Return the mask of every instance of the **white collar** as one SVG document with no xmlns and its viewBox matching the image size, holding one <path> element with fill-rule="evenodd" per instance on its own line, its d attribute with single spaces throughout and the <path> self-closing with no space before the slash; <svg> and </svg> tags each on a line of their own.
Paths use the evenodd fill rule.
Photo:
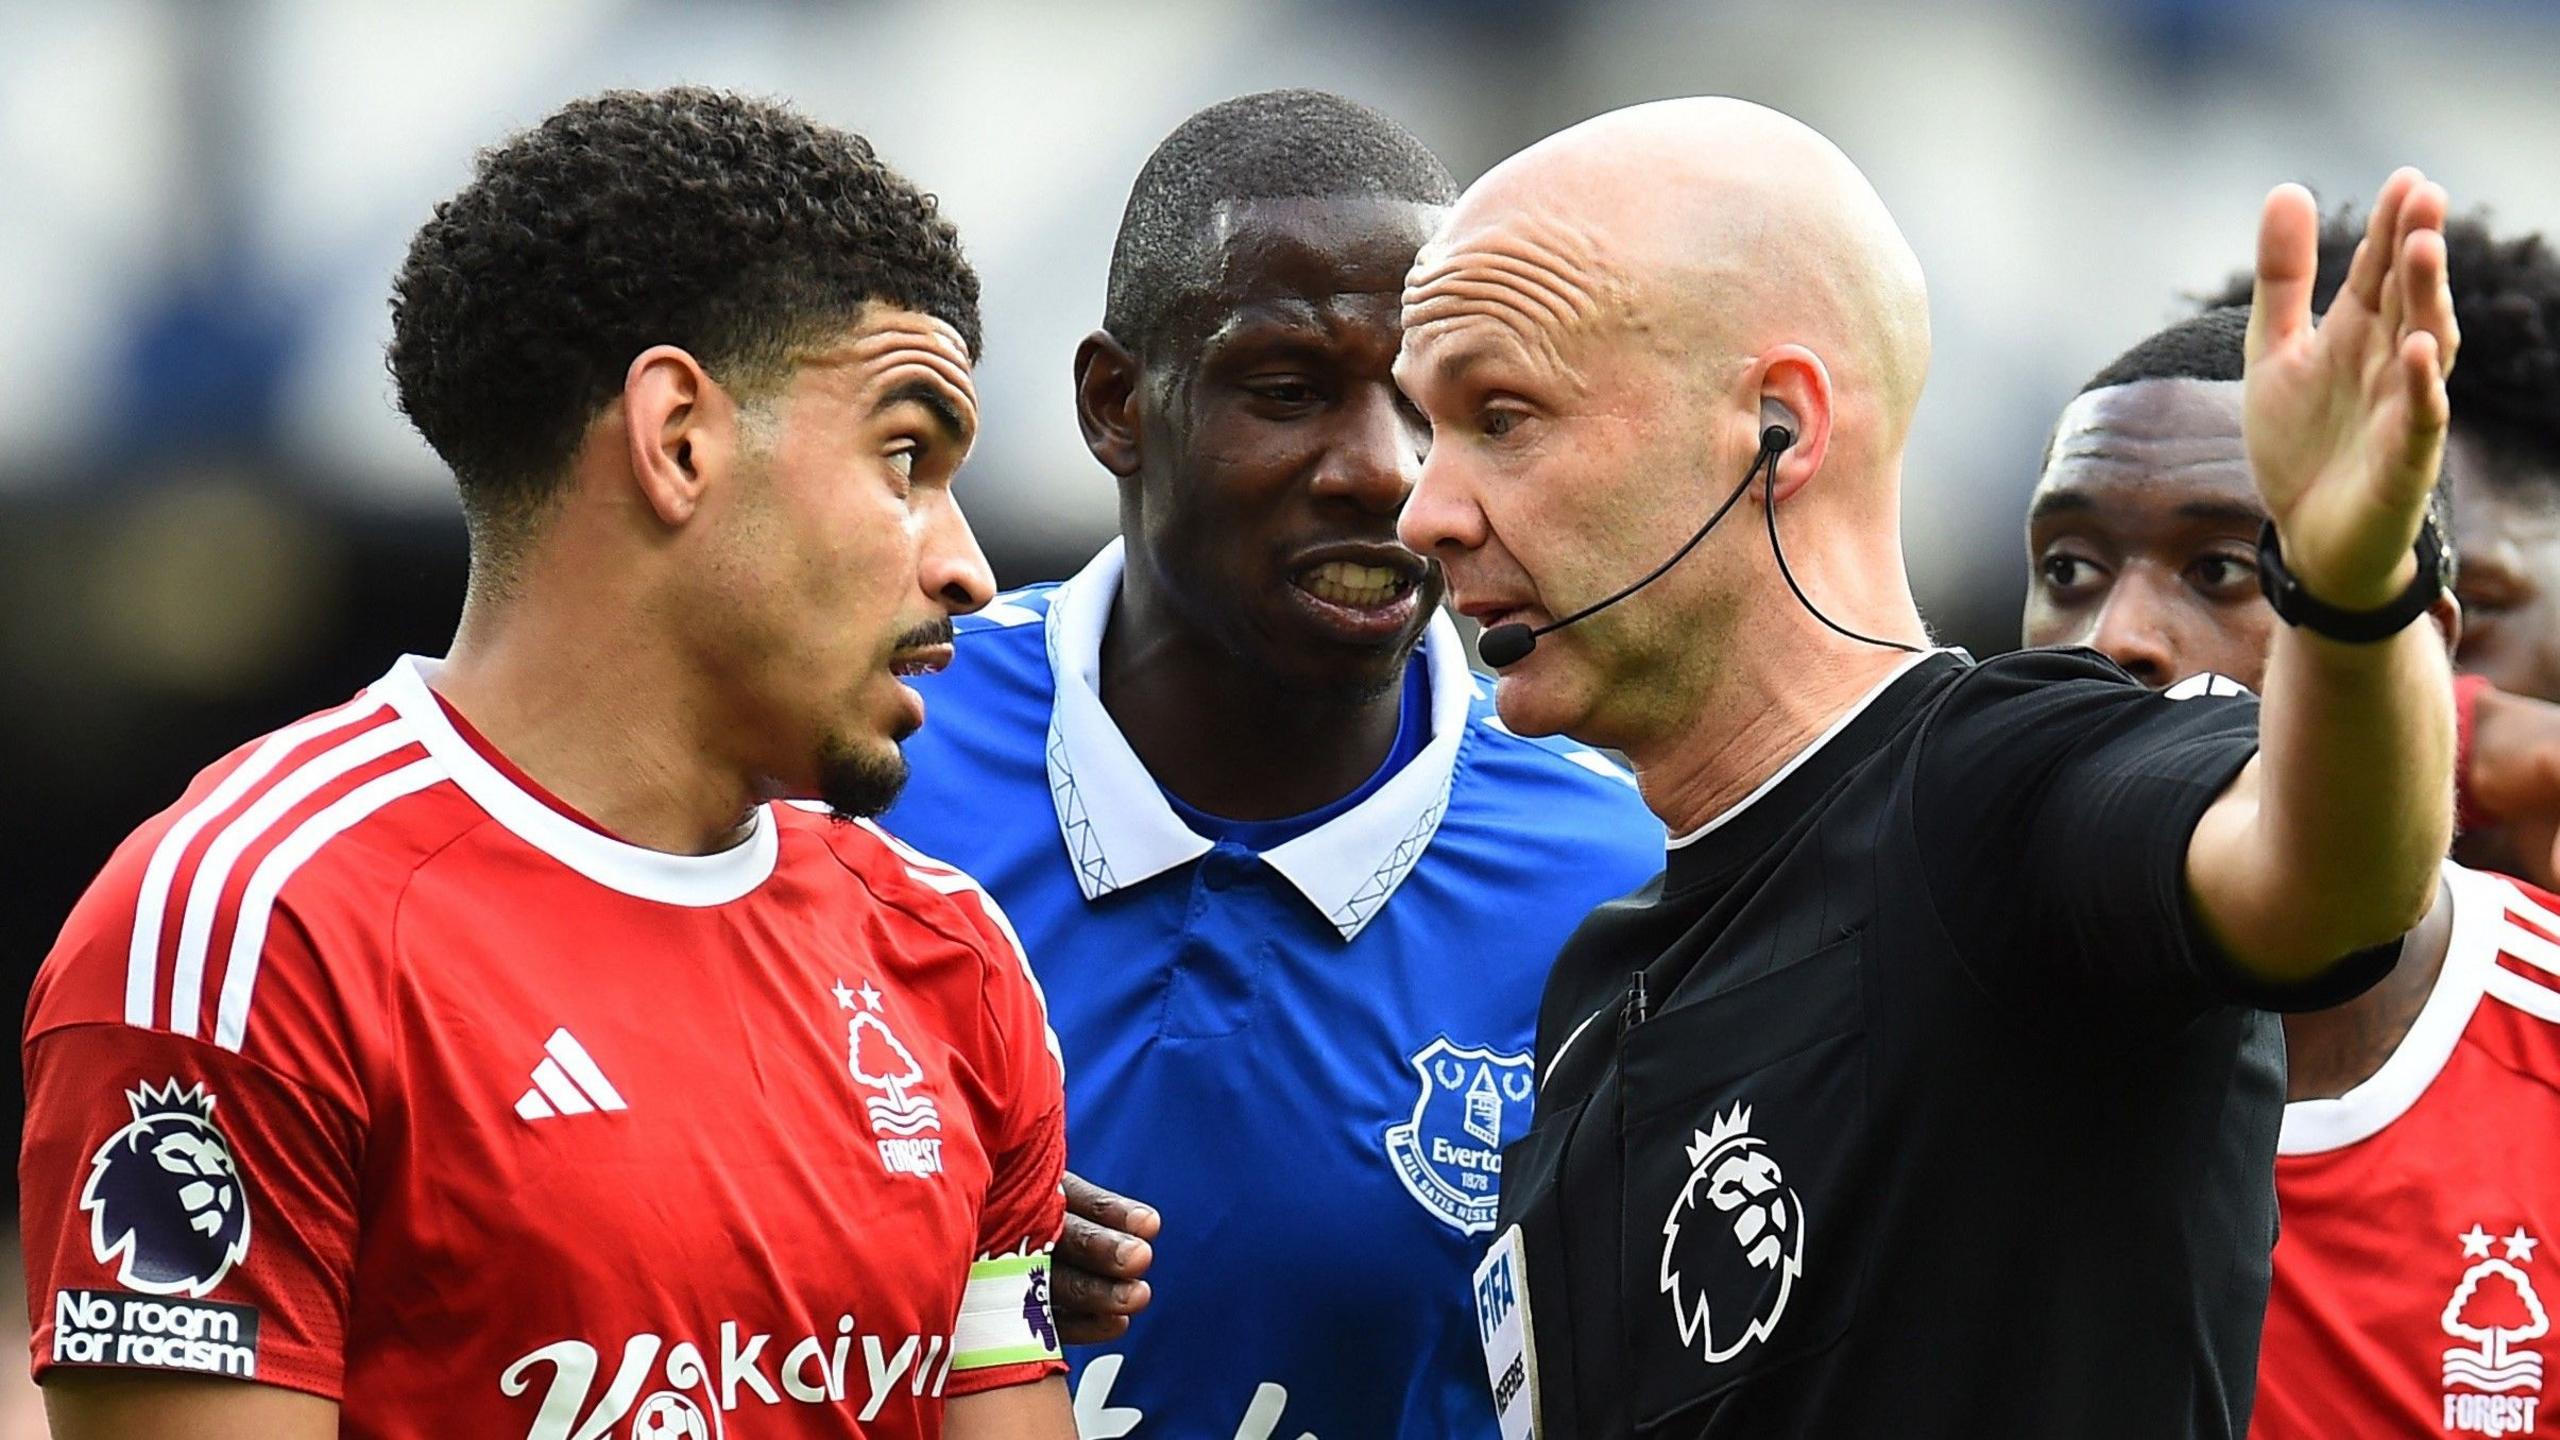
<svg viewBox="0 0 2560 1440">
<path fill-rule="evenodd" d="M 2374 1074 L 2339 1097 L 2290 1102 L 2284 1108 L 2278 1146 L 2279 1155 L 2309 1155 L 2339 1149 L 2373 1137 L 2412 1108 L 2448 1063 L 2498 969 L 2496 959 L 2510 906 L 2522 899 L 2501 875 L 2466 868 L 2448 860 L 2441 868 L 2453 914 L 2445 958 L 2432 989 L 2410 1029 Z"/>
<path fill-rule="evenodd" d="M 1935 655 L 1965 652 L 1955 647 L 1933 647 L 1908 655 L 1823 731 L 1750 792 L 1717 815 L 1688 832 L 1668 838 L 1666 848 L 1677 849 L 1689 846 L 1735 819 L 1800 768 L 1847 727 L 1908 671 Z"/>
<path fill-rule="evenodd" d="M 780 843 L 769 805 L 756 806 L 746 838 L 724 851 L 702 856 L 672 854 L 630 845 L 571 820 L 509 779 L 456 731 L 428 684 L 443 661 L 405 655 L 371 690 L 385 697 L 463 792 L 503 828 L 571 870 L 623 894 L 677 906 L 708 907 L 729 903 L 755 890 L 774 870 Z"/>
<path fill-rule="evenodd" d="M 1053 592 L 1044 630 L 1055 693 L 1046 749 L 1052 796 L 1080 889 L 1088 902 L 1192 861 L 1213 846 L 1183 823 L 1110 717 L 1098 694 L 1101 644 L 1125 568 L 1124 541 L 1115 538 L 1080 573 Z M 1430 738 L 1424 749 L 1360 803 L 1320 826 L 1260 855 L 1350 940 L 1379 912 L 1416 863 L 1442 822 L 1475 691 L 1459 637 L 1445 614 L 1433 613 L 1421 642 L 1431 699 Z"/>
</svg>

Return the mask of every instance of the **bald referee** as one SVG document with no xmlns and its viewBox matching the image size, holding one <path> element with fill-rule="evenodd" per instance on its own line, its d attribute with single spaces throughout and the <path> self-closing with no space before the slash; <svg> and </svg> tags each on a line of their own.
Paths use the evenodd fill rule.
<svg viewBox="0 0 2560 1440">
<path fill-rule="evenodd" d="M 2313 326 L 2314 206 L 2296 186 L 2266 202 L 2245 400 L 2250 464 L 2274 523 L 2263 562 L 2281 616 L 2262 705 L 2205 684 L 2154 695 L 2084 650 L 1974 661 L 1927 647 L 1898 549 L 1903 444 L 1929 354 L 1918 263 L 1866 179 L 1824 138 L 1782 115 L 1732 100 L 1675 100 L 1601 116 L 1514 156 L 1467 191 L 1415 264 L 1397 376 L 1431 420 L 1434 442 L 1401 533 L 1443 563 L 1461 608 L 1484 623 L 1505 722 L 1624 750 L 1674 846 L 1658 882 L 1593 914 L 1559 957 L 1539 1018 L 1537 1120 L 1508 1154 L 1497 1242 L 1475 1291 L 1505 1433 L 1559 1436 L 2236 1436 L 2245 1431 L 2275 1223 L 2270 1166 L 2284 1097 L 2276 1008 L 2330 1004 L 2374 982 L 2428 903 L 2451 825 L 2452 719 L 2444 648 L 2419 618 L 2438 591 L 2420 531 L 2441 445 L 2454 334 L 2440 235 L 2445 193 L 2409 171 L 2387 182 L 2346 294 Z"/>
</svg>

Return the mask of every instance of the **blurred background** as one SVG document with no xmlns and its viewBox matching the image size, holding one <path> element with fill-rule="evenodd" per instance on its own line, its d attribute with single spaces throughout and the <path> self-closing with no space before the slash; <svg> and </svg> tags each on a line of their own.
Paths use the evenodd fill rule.
<svg viewBox="0 0 2560 1440">
<path fill-rule="evenodd" d="M 1076 436 L 1067 381 L 1074 342 L 1099 320 L 1107 255 L 1128 185 L 1153 143 L 1196 107 L 1255 88 L 1319 85 L 1380 106 L 1434 145 L 1463 180 L 1554 128 L 1637 99 L 1720 91 L 1779 106 L 1828 133 L 1868 170 L 1919 252 L 1930 280 L 1938 351 L 1908 474 L 1907 538 L 1923 608 L 1944 637 L 1984 653 L 2012 647 L 2025 574 L 2020 517 L 2048 425 L 2084 377 L 2250 256 L 2258 200 L 2279 179 L 2308 181 L 2328 204 L 2367 197 L 2394 164 L 2414 161 L 2510 229 L 2560 228 L 2560 5 L 2547 0 L 1767 0 L 1081 0 L 770 1 L 514 0 L 0 0 L 0 640 L 0 976 L 12 1018 L 61 917 L 116 841 L 231 745 L 363 686 L 400 650 L 441 653 L 459 603 L 464 543 L 446 477 L 394 410 L 383 363 L 388 277 L 429 208 L 464 183 L 472 152 L 583 91 L 693 81 L 788 97 L 818 118 L 860 131 L 946 203 L 985 279 L 984 435 L 962 496 L 1005 585 L 1069 574 L 1112 530 L 1112 489 Z M 37 1435 L 18 1360 L 0 1435 Z M 14 1282 L 0 1319 L 24 1320 Z"/>
</svg>

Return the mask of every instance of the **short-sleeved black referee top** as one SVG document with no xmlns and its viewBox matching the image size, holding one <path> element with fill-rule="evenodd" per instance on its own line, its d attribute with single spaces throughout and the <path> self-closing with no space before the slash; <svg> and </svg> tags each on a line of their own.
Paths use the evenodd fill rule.
<svg viewBox="0 0 2560 1440">
<path fill-rule="evenodd" d="M 2158 696 L 2091 651 L 2017 653 L 1981 664 L 1944 652 L 1912 664 L 1753 798 L 1671 852 L 1662 878 L 1593 914 L 1562 953 L 1541 1007 L 1537 1121 L 1506 1154 L 1501 1221 L 1522 1228 L 1545 1436 L 1857 1437 L 2237 1437 L 2246 1431 L 2276 1226 L 2272 1163 L 2284 1095 L 2281 1029 L 2265 1009 L 2332 1005 L 2379 979 L 2398 947 L 2357 955 L 2312 986 L 2279 995 L 2254 988 L 2203 936 L 2184 896 L 2184 853 L 2197 820 L 2256 750 L 2256 703 L 2244 695 Z"/>
</svg>

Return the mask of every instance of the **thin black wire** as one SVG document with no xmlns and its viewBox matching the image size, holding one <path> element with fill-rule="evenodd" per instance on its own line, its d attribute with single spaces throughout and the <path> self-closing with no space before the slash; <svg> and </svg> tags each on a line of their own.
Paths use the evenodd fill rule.
<svg viewBox="0 0 2560 1440">
<path fill-rule="evenodd" d="M 1844 637 L 1872 645 L 1914 653 L 1921 653 L 1922 647 L 1870 636 L 1850 630 L 1833 621 L 1815 606 L 1793 576 L 1781 546 L 1775 521 L 1774 483 L 1776 450 L 1764 445 L 1762 455 L 1769 460 L 1764 496 L 1768 536 L 1783 577 L 1800 604 L 1821 623 Z M 1755 463 L 1753 473 L 1757 474 L 1760 467 Z M 1746 487 L 1751 477 L 1747 474 L 1745 482 Z"/>
<path fill-rule="evenodd" d="M 1653 571 L 1631 585 L 1564 618 L 1537 628 L 1531 635 L 1538 637 L 1581 621 L 1635 594 L 1669 571 L 1709 535 L 1745 493 L 1758 474 L 1762 463 L 1773 460 L 1775 452 L 1764 447 L 1745 477 L 1698 532 Z M 1770 467 L 1774 476 L 1774 463 Z"/>
</svg>

